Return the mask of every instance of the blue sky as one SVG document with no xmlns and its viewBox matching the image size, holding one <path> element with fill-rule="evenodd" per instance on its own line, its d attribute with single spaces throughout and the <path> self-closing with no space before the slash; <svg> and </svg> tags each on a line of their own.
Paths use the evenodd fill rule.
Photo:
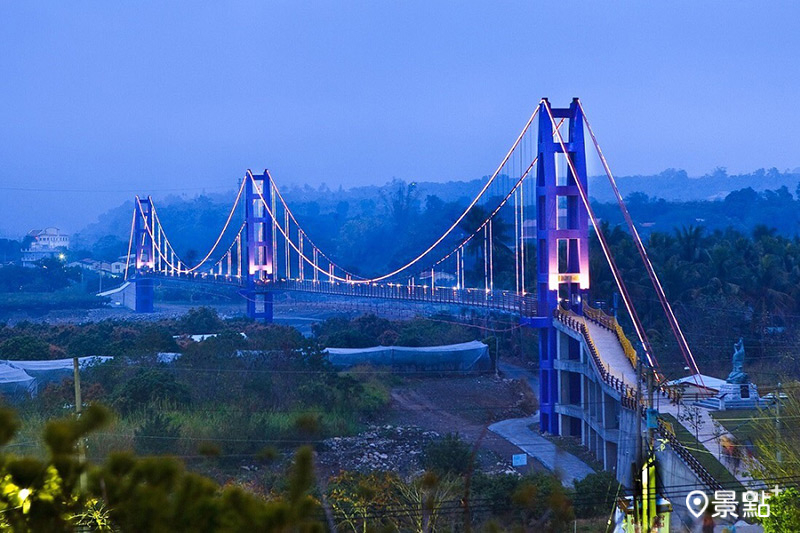
<svg viewBox="0 0 800 533">
<path fill-rule="evenodd" d="M 655 173 L 672 166 L 699 176 L 721 165 L 736 173 L 771 166 L 782 169 L 800 167 L 800 71 L 798 67 L 800 9 L 792 2 L 511 2 L 385 2 L 154 2 L 25 2 L 0 3 L 0 235 L 15 235 L 33 227 L 56 225 L 74 232 L 104 210 L 139 192 L 161 197 L 171 192 L 223 191 L 233 187 L 246 168 L 270 168 L 279 183 L 326 183 L 330 186 L 383 183 L 394 177 L 409 180 L 473 179 L 491 172 L 542 95 L 558 106 L 579 95 L 617 175 Z"/>
</svg>

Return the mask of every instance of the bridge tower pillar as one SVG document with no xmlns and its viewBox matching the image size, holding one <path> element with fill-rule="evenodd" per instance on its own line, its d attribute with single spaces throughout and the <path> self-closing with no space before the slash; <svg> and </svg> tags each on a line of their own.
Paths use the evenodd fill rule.
<svg viewBox="0 0 800 533">
<path fill-rule="evenodd" d="M 244 293 L 247 300 L 247 315 L 251 318 L 269 323 L 273 321 L 273 293 L 267 289 L 270 283 L 274 281 L 274 263 L 272 243 L 272 231 L 274 207 L 272 203 L 272 186 L 269 174 L 265 171 L 261 175 L 249 173 L 245 178 L 245 245 L 246 287 Z"/>
<path fill-rule="evenodd" d="M 538 155 L 536 179 L 537 247 L 537 277 L 538 315 L 550 318 L 539 334 L 540 390 L 540 431 L 559 435 L 559 417 L 555 407 L 559 402 L 559 378 L 554 363 L 557 357 L 557 332 L 551 317 L 559 305 L 581 315 L 583 302 L 589 294 L 589 266 L 588 245 L 589 239 L 588 214 L 581 198 L 577 182 L 588 195 L 582 111 L 576 98 L 568 108 L 552 109 L 547 99 L 542 99 L 539 110 Z M 562 118 L 566 123 L 560 128 L 567 154 L 554 130 L 548 109 L 558 124 Z M 574 173 L 566 158 L 571 161 Z"/>
<path fill-rule="evenodd" d="M 135 255 L 135 273 L 133 281 L 135 288 L 135 312 L 140 313 L 150 313 L 154 311 L 154 283 L 152 278 L 146 277 L 147 272 L 154 270 L 156 259 L 156 249 L 152 234 L 154 226 L 154 214 L 152 200 L 149 196 L 144 199 L 137 197 L 135 203 L 134 229 Z"/>
</svg>

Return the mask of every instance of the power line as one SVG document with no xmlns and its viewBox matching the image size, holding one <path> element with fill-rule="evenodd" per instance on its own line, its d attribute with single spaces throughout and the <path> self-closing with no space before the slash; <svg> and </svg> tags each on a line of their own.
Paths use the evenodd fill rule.
<svg viewBox="0 0 800 533">
<path fill-rule="evenodd" d="M 66 193 L 136 193 L 141 191 L 141 188 L 137 189 L 100 189 L 96 188 L 86 189 L 79 188 L 43 187 L 34 188 L 30 187 L 18 187 L 0 186 L 0 190 L 24 192 L 43 192 Z M 179 192 L 195 190 L 195 191 L 214 190 L 231 190 L 230 186 L 225 186 L 213 185 L 215 186 L 168 188 L 147 188 L 152 192 Z"/>
</svg>

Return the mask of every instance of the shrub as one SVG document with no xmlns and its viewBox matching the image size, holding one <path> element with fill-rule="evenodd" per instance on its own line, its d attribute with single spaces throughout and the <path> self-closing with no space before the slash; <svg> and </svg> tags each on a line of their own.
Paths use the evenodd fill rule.
<svg viewBox="0 0 800 533">
<path fill-rule="evenodd" d="M 33 335 L 18 335 L 8 338 L 0 343 L 0 356 L 11 359 L 32 359 L 36 360 L 49 358 L 50 350 L 50 345 L 45 341 Z"/>
<path fill-rule="evenodd" d="M 179 323 L 182 333 L 193 334 L 205 334 L 216 333 L 224 328 L 224 324 L 214 309 L 205 307 L 191 309 L 180 319 Z"/>
<path fill-rule="evenodd" d="M 459 475 L 464 475 L 472 468 L 472 452 L 469 445 L 461 439 L 459 435 L 457 434 L 448 434 L 444 437 L 438 440 L 431 442 L 425 446 L 422 461 L 425 468 L 442 476 L 450 474 Z"/>
<path fill-rule="evenodd" d="M 149 416 L 139 428 L 134 431 L 134 448 L 137 453 L 143 455 L 162 455 L 174 453 L 176 446 L 177 439 L 181 437 L 180 426 L 175 424 L 167 417 L 161 413 L 156 413 L 155 415 Z"/>
<path fill-rule="evenodd" d="M 575 481 L 574 507 L 576 516 L 580 518 L 586 518 L 598 516 L 605 516 L 613 506 L 619 485 L 613 473 L 604 471 L 591 474 L 580 480 Z"/>
<path fill-rule="evenodd" d="M 129 380 L 121 385 L 115 394 L 114 405 L 124 414 L 128 414 L 135 410 L 144 408 L 155 403 L 166 403 L 176 405 L 187 405 L 190 401 L 189 389 L 182 383 L 178 382 L 173 374 L 159 369 L 142 369 Z"/>
</svg>

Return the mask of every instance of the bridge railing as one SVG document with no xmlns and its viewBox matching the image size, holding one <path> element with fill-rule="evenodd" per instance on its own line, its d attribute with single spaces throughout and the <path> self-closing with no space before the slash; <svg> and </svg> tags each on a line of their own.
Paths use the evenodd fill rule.
<svg viewBox="0 0 800 533">
<path fill-rule="evenodd" d="M 530 295 L 520 295 L 512 292 L 500 291 L 487 291 L 479 289 L 459 289 L 451 287 L 432 287 L 421 285 L 387 284 L 372 284 L 286 279 L 258 285 L 265 289 L 309 292 L 314 293 L 345 296 L 389 299 L 428 303 L 434 303 L 483 307 L 496 310 L 518 313 L 524 316 L 533 316 L 536 312 L 537 301 Z"/>
<path fill-rule="evenodd" d="M 529 317 L 537 315 L 537 301 L 534 294 L 523 295 L 506 291 L 487 291 L 482 289 L 443 287 L 431 287 L 423 285 L 387 284 L 374 284 L 334 282 L 319 280 L 282 279 L 277 281 L 256 283 L 256 287 L 265 290 L 306 292 L 332 295 L 387 299 L 426 303 L 457 305 L 479 307 L 518 314 Z M 143 277 L 158 277 L 178 280 L 195 281 L 243 286 L 245 281 L 240 277 L 220 274 L 195 272 L 191 273 L 181 272 L 166 273 L 155 271 L 143 271 L 138 274 Z"/>
<path fill-rule="evenodd" d="M 600 309 L 596 309 L 584 304 L 583 311 L 585 316 L 589 319 L 611 331 L 614 332 L 622 347 L 626 356 L 634 368 L 636 368 L 637 362 L 637 355 L 635 350 L 617 320 Z M 662 394 L 672 401 L 677 402 L 681 400 L 680 394 L 676 389 L 660 384 L 658 387 Z"/>
<path fill-rule="evenodd" d="M 245 284 L 244 280 L 241 276 L 220 274 L 205 272 L 165 272 L 154 270 L 141 269 L 134 277 L 151 278 L 158 278 L 170 280 L 175 280 L 210 283 L 215 283 L 225 285 L 233 285 L 240 286 Z"/>
<path fill-rule="evenodd" d="M 689 451 L 678 439 L 674 433 L 666 426 L 665 422 L 659 419 L 657 431 L 670 445 L 675 452 L 710 490 L 722 490 L 723 487 L 714 477 Z"/>
</svg>

